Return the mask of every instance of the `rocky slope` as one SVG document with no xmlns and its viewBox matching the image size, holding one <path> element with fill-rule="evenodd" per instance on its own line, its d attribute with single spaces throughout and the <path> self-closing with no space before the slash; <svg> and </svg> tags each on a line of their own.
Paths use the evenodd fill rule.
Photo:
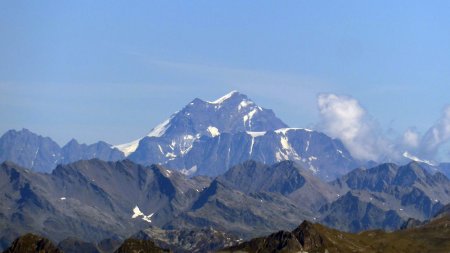
<svg viewBox="0 0 450 253">
<path fill-rule="evenodd" d="M 303 206 L 312 211 L 317 211 L 321 206 L 337 199 L 336 190 L 338 189 L 333 186 L 320 180 L 310 170 L 303 168 L 300 164 L 290 161 L 283 161 L 270 166 L 254 161 L 248 161 L 231 168 L 224 174 L 216 178 L 222 183 L 245 193 L 250 193 L 265 192 L 278 193 L 288 198 L 299 207 Z"/>
</svg>

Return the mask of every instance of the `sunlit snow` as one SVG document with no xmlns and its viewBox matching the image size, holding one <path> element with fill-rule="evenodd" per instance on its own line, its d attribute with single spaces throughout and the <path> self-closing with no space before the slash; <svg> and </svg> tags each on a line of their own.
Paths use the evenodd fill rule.
<svg viewBox="0 0 450 253">
<path fill-rule="evenodd" d="M 142 213 L 138 206 L 136 205 L 133 210 L 133 214 L 131 218 L 134 219 L 142 216 L 142 219 L 147 222 L 152 223 L 151 218 L 154 214 L 155 213 L 148 214 L 150 215 L 144 215 L 146 214 Z"/>
<path fill-rule="evenodd" d="M 234 90 L 229 93 L 212 102 L 208 101 L 208 103 L 213 104 L 219 104 L 223 102 L 231 97 L 236 93 L 239 93 L 235 90 Z"/>
<path fill-rule="evenodd" d="M 212 126 L 208 126 L 207 131 L 212 135 L 210 136 L 215 137 L 219 135 L 220 135 L 220 133 L 218 129 L 216 127 Z"/>
</svg>

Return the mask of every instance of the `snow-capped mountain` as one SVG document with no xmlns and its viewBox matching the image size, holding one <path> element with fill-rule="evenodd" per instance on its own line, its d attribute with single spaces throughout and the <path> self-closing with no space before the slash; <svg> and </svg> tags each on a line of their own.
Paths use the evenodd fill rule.
<svg viewBox="0 0 450 253">
<path fill-rule="evenodd" d="M 153 128 L 146 137 L 162 137 L 173 140 L 174 149 L 179 152 L 184 151 L 193 141 L 201 136 L 207 136 L 214 137 L 222 133 L 234 133 L 246 131 L 266 131 L 286 127 L 288 126 L 274 115 L 272 110 L 262 108 L 258 106 L 245 95 L 236 91 L 232 91 L 224 96 L 212 102 L 206 101 L 196 98 L 182 109 L 170 116 L 170 118 Z M 127 156 L 136 150 L 142 138 L 131 142 L 115 146 L 119 149 Z"/>
<path fill-rule="evenodd" d="M 212 102 L 204 101 L 197 98 L 163 122 L 151 130 L 147 136 L 129 143 L 115 146 L 127 155 L 130 160 L 144 164 L 163 164 L 182 171 L 187 174 L 198 174 L 215 176 L 224 172 L 230 167 L 250 159 L 270 164 L 285 160 L 294 160 L 323 178 L 330 180 L 344 174 L 359 165 L 340 141 L 331 138 L 322 133 L 302 128 L 289 128 L 283 121 L 276 117 L 272 110 L 263 108 L 257 105 L 245 95 L 234 91 Z"/>
</svg>

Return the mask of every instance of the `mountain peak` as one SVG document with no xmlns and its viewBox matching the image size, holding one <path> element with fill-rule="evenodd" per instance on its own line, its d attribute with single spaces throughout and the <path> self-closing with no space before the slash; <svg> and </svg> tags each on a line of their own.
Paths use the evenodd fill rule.
<svg viewBox="0 0 450 253">
<path fill-rule="evenodd" d="M 181 155 L 181 152 L 192 146 L 194 141 L 202 136 L 215 137 L 223 133 L 234 133 L 250 131 L 260 132 L 265 131 L 272 131 L 281 128 L 289 127 L 277 117 L 272 110 L 263 108 L 258 106 L 245 95 L 236 91 L 233 91 L 212 102 L 202 100 L 198 98 L 193 100 L 183 108 L 173 114 L 167 119 L 152 129 L 146 137 L 124 144 L 114 146 L 123 152 L 127 156 L 136 151 L 141 142 L 144 138 L 148 139 L 153 137 L 162 138 L 172 144 L 171 150 L 172 156 Z"/>
<path fill-rule="evenodd" d="M 239 91 L 234 90 L 230 92 L 214 101 L 207 101 L 208 103 L 213 104 L 220 104 L 226 101 L 227 100 L 238 97 L 247 98 L 247 96 L 238 92 Z"/>
</svg>

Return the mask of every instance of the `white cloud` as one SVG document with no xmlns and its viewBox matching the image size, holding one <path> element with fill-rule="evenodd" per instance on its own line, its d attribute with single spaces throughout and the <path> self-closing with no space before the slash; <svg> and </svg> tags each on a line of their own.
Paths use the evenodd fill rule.
<svg viewBox="0 0 450 253">
<path fill-rule="evenodd" d="M 418 147 L 419 147 L 420 141 L 420 137 L 419 133 L 412 129 L 407 129 L 403 135 L 403 145 L 408 148 L 412 148 L 414 149 Z"/>
<path fill-rule="evenodd" d="M 340 96 L 333 94 L 321 94 L 318 98 L 318 104 L 320 113 L 324 120 L 326 129 L 331 135 L 338 136 L 345 140 L 353 140 L 364 131 L 367 129 L 362 119 L 366 112 L 359 104 L 357 100 L 352 98 Z"/>
<path fill-rule="evenodd" d="M 319 128 L 332 137 L 341 139 L 355 158 L 367 160 L 377 160 L 381 156 L 377 150 L 377 141 L 374 137 L 375 130 L 372 122 L 368 117 L 365 109 L 361 106 L 357 100 L 351 97 L 337 95 L 328 93 L 329 94 L 320 94 L 318 97 L 318 105 L 321 118 Z"/>
<path fill-rule="evenodd" d="M 411 156 L 432 161 L 436 159 L 441 148 L 450 141 L 450 106 L 445 107 L 441 116 L 437 122 L 429 128 L 429 129 L 423 136 L 413 128 L 406 130 L 402 135 L 389 139 L 378 125 L 361 105 L 357 99 L 347 96 L 342 96 L 330 93 L 318 95 L 318 105 L 321 119 L 318 128 L 327 134 L 335 138 L 339 138 L 346 146 L 355 158 L 383 162 L 393 161 L 402 162 L 405 152 Z"/>
<path fill-rule="evenodd" d="M 359 101 L 354 98 L 348 96 L 344 96 L 328 93 L 318 95 L 318 104 L 321 120 L 318 127 L 327 134 L 335 138 L 340 138 L 355 158 L 364 160 L 385 161 L 397 160 L 402 155 L 395 150 L 395 145 L 387 138 L 383 134 L 377 123 L 370 117 L 365 109 L 360 105 Z"/>
</svg>

